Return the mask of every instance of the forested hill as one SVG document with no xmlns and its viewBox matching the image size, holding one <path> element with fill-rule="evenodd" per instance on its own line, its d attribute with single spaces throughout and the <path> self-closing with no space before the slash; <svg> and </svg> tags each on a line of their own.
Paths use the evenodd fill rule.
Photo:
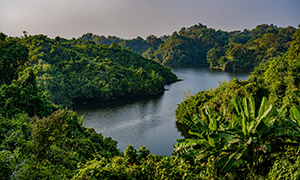
<svg viewBox="0 0 300 180">
<path fill-rule="evenodd" d="M 220 86 L 213 90 L 207 91 L 205 90 L 201 91 L 194 95 L 189 97 L 179 105 L 176 111 L 176 117 L 180 122 L 187 115 L 191 115 L 193 114 L 200 115 L 203 108 L 207 105 L 211 107 L 214 112 L 223 113 L 227 115 L 225 116 L 231 117 L 235 109 L 232 105 L 232 101 L 237 98 L 253 97 L 256 103 L 261 103 L 262 97 L 268 97 L 269 102 L 278 108 L 285 107 L 295 102 L 299 107 L 300 103 L 299 95 L 300 91 L 300 29 L 297 29 L 295 33 L 292 35 L 293 39 L 290 43 L 290 46 L 286 52 L 280 56 L 274 57 L 263 63 L 262 63 L 252 71 L 248 80 L 241 81 L 237 79 L 234 79 L 226 83 L 226 82 L 221 83 Z M 227 112 L 223 112 L 225 108 Z"/>
<path fill-rule="evenodd" d="M 98 45 L 91 41 L 69 40 L 58 38 L 50 39 L 43 35 L 20 38 L 10 38 L 0 32 L 0 174 L 0 179 L 117 179 L 273 179 L 283 179 L 296 180 L 300 179 L 300 31 L 298 27 L 288 50 L 281 56 L 271 58 L 254 70 L 247 81 L 233 80 L 209 91 L 202 91 L 188 98 L 179 105 L 176 114 L 179 122 L 185 125 L 189 131 L 190 136 L 183 139 L 178 139 L 171 157 L 154 155 L 144 145 L 137 150 L 130 144 L 122 154 L 117 148 L 117 142 L 96 133 L 94 129 L 82 127 L 82 120 L 75 113 L 52 103 L 40 88 L 46 89 L 51 98 L 66 99 L 65 103 L 82 98 L 104 98 L 117 97 L 115 93 L 128 93 L 132 95 L 155 93 L 166 82 L 176 79 L 175 75 L 157 63 L 143 58 L 114 44 L 110 47 Z M 117 88 L 125 88 L 124 92 Z"/>
<path fill-rule="evenodd" d="M 7 37 L 5 40 L 5 35 L 3 34 L 2 52 L 6 52 L 6 56 L 10 56 L 12 60 L 21 54 L 14 53 L 18 48 L 23 50 L 22 59 L 26 59 L 26 66 L 32 68 L 36 74 L 39 88 L 47 92 L 51 100 L 57 104 L 68 105 L 77 102 L 85 101 L 91 99 L 105 100 L 123 97 L 158 94 L 164 91 L 164 84 L 176 81 L 176 76 L 167 68 L 152 60 L 147 59 L 131 51 L 124 49 L 114 43 L 109 47 L 105 45 L 97 44 L 91 41 L 84 41 L 73 39 L 69 40 L 58 37 L 53 40 L 43 35 L 28 36 L 21 39 Z M 18 47 L 15 43 L 23 45 Z M 12 78 L 17 78 L 15 74 Z M 5 62 L 9 64 L 14 62 Z M 29 58 L 27 63 L 27 57 Z"/>
<path fill-rule="evenodd" d="M 291 35 L 295 32 L 295 28 L 291 27 L 282 28 L 272 25 L 262 24 L 251 30 L 246 29 L 242 31 L 236 31 L 228 32 L 211 28 L 201 24 L 197 24 L 188 28 L 183 27 L 177 32 L 175 32 L 170 36 L 157 37 L 153 35 L 149 35 L 145 40 L 143 38 L 139 37 L 127 40 L 112 36 L 105 37 L 88 33 L 79 38 L 81 40 L 92 40 L 97 43 L 110 45 L 112 43 L 116 43 L 125 48 L 130 49 L 148 58 L 151 58 L 162 64 L 169 66 L 190 65 L 196 65 L 210 66 L 212 68 L 221 69 L 225 71 L 231 71 L 250 70 L 257 66 L 262 62 L 266 61 L 271 57 L 275 57 L 284 53 L 287 49 L 291 40 Z"/>
<path fill-rule="evenodd" d="M 275 57 L 255 68 L 248 80 L 242 81 L 235 79 L 228 82 L 221 83 L 216 89 L 208 91 L 204 90 L 192 96 L 188 96 L 176 109 L 176 117 L 178 121 L 177 125 L 183 124 L 183 130 L 189 135 L 186 139 L 176 140 L 179 142 L 175 146 L 174 153 L 189 160 L 194 160 L 202 163 L 215 169 L 217 180 L 219 176 L 225 179 L 300 179 L 300 29 L 297 29 L 293 36 L 293 40 L 288 49 L 282 56 Z M 219 172 L 224 173 L 224 176 L 220 176 Z"/>
</svg>

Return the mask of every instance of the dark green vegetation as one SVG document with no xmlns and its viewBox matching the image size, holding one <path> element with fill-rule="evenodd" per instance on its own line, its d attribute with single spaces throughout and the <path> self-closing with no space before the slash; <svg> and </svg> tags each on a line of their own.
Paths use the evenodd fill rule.
<svg viewBox="0 0 300 180">
<path fill-rule="evenodd" d="M 187 99 L 179 105 L 176 111 L 176 116 L 179 121 L 186 115 L 199 114 L 202 108 L 207 105 L 211 107 L 216 112 L 220 113 L 224 112 L 227 117 L 231 117 L 234 108 L 232 105 L 232 100 L 238 98 L 253 97 L 259 104 L 263 97 L 267 97 L 271 104 L 275 105 L 278 108 L 293 103 L 299 104 L 300 69 L 299 52 L 300 37 L 299 28 L 293 36 L 295 39 L 291 42 L 291 46 L 286 53 L 281 56 L 275 57 L 262 64 L 252 72 L 248 80 L 244 81 L 241 81 L 234 79 L 227 83 L 221 82 L 218 88 L 208 91 L 202 91 Z"/>
<path fill-rule="evenodd" d="M 91 99 L 95 99 L 104 100 L 124 97 L 144 95 L 152 95 L 160 93 L 164 91 L 164 84 L 176 81 L 176 76 L 167 68 L 162 66 L 156 62 L 146 59 L 139 55 L 130 51 L 126 50 L 113 43 L 109 48 L 105 45 L 97 44 L 91 41 L 72 40 L 68 40 L 60 38 L 50 39 L 42 35 L 36 36 L 29 36 L 21 40 L 29 48 L 29 59 L 30 65 L 37 74 L 38 85 L 42 90 L 47 91 L 50 98 L 54 103 L 65 105 L 69 105 L 75 102 L 85 101 Z"/>
<path fill-rule="evenodd" d="M 267 60 L 254 70 L 250 78 L 246 81 L 233 80 L 227 83 L 221 83 L 219 87 L 213 90 L 200 92 L 194 96 L 190 96 L 175 110 L 178 121 L 186 127 L 191 136 L 181 140 L 175 145 L 173 157 L 152 155 L 144 146 L 136 150 L 130 145 L 122 154 L 116 147 L 117 143 L 110 138 L 104 138 L 92 129 L 83 127 L 76 113 L 53 104 L 50 100 L 65 103 L 92 98 L 104 99 L 121 96 L 151 94 L 163 88 L 163 84 L 177 79 L 169 70 L 152 61 L 143 58 L 114 44 L 110 47 L 99 45 L 91 41 L 57 39 L 50 39 L 44 36 L 31 36 L 20 39 L 7 37 L 0 33 L 0 65 L 1 70 L 0 105 L 0 178 L 5 179 L 278 179 L 300 179 L 300 172 L 300 64 L 300 30 L 298 29 L 293 36 L 289 49 L 283 54 Z M 173 34 L 174 38 L 187 31 L 183 29 L 179 34 Z M 61 101 L 64 97 L 68 101 Z M 115 89 L 110 89 L 112 85 Z"/>
<path fill-rule="evenodd" d="M 206 66 L 210 65 L 211 68 L 224 70 L 225 71 L 233 71 L 250 70 L 257 66 L 261 63 L 267 61 L 272 57 L 280 56 L 288 49 L 292 34 L 295 32 L 295 28 L 291 27 L 284 28 L 280 28 L 273 25 L 262 24 L 251 30 L 248 30 L 228 32 L 211 28 L 201 24 L 200 24 L 187 28 L 182 28 L 179 32 L 175 32 L 170 36 L 157 37 L 153 35 L 148 36 L 145 40 L 139 37 L 129 40 L 122 39 L 112 36 L 107 37 L 95 35 L 88 33 L 79 38 L 82 40 L 92 40 L 97 43 L 110 45 L 112 43 L 117 43 L 121 46 L 132 50 L 144 56 L 145 57 L 153 59 L 162 64 L 169 66 L 192 65 L 201 65 Z"/>
<path fill-rule="evenodd" d="M 188 138 L 179 140 L 175 147 L 174 154 L 187 160 L 195 161 L 198 166 L 204 165 L 213 178 L 224 176 L 231 179 L 258 178 L 269 178 L 298 179 L 300 175 L 299 163 L 300 155 L 300 73 L 300 30 L 298 29 L 295 33 L 289 49 L 282 56 L 274 57 L 262 64 L 253 71 L 249 79 L 245 81 L 241 81 L 234 79 L 227 83 L 222 83 L 216 89 L 208 91 L 202 91 L 192 96 L 188 96 L 185 101 L 179 105 L 175 113 L 179 123 L 185 126 L 186 132 L 190 134 Z"/>
</svg>

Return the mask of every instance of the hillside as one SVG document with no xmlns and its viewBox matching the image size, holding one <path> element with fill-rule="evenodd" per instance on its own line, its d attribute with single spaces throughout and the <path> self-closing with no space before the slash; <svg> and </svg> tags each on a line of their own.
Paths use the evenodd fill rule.
<svg viewBox="0 0 300 180">
<path fill-rule="evenodd" d="M 135 61 L 135 57 L 141 57 L 114 44 L 110 47 L 96 44 L 90 41 L 67 40 L 59 38 L 50 39 L 42 35 L 22 38 L 10 38 L 0 33 L 0 108 L 0 179 L 275 179 L 279 178 L 296 180 L 300 178 L 299 170 L 300 160 L 299 152 L 300 122 L 300 29 L 296 30 L 289 48 L 282 56 L 272 58 L 255 69 L 247 81 L 234 80 L 222 84 L 214 90 L 201 92 L 188 98 L 177 107 L 176 114 L 179 122 L 187 127 L 190 137 L 178 139 L 171 157 L 154 155 L 144 145 L 137 150 L 130 144 L 122 154 L 117 148 L 117 142 L 96 133 L 93 129 L 81 126 L 83 119 L 78 117 L 75 113 L 54 104 L 48 99 L 65 91 L 83 98 L 100 96 L 100 92 L 115 92 L 109 89 L 119 79 L 138 93 L 152 93 L 154 86 L 173 80 L 174 75 L 155 62 L 145 59 L 140 62 Z M 98 90 L 97 82 L 105 81 L 109 91 Z M 45 92 L 40 89 L 56 87 Z M 76 100 L 76 98 L 67 96 L 62 98 Z M 145 64 L 145 69 L 141 68 L 139 64 Z M 160 71 L 154 72 L 156 65 Z M 81 87 L 85 89 L 73 91 Z M 139 84 L 147 82 L 144 86 Z"/>
<path fill-rule="evenodd" d="M 261 64 L 252 71 L 248 80 L 242 80 L 234 79 L 228 82 L 223 82 L 215 89 L 208 91 L 201 91 L 192 96 L 188 96 L 183 102 L 179 104 L 175 112 L 178 122 L 183 123 L 185 118 L 196 115 L 204 119 L 203 113 L 203 109 L 208 106 L 212 109 L 213 112 L 224 115 L 225 117 L 232 118 L 236 110 L 236 107 L 231 105 L 235 99 L 242 98 L 253 97 L 256 104 L 260 104 L 264 96 L 268 98 L 269 103 L 274 105 L 278 109 L 287 107 L 293 104 L 300 107 L 300 99 L 299 95 L 300 85 L 300 54 L 299 50 L 300 40 L 300 32 L 298 28 L 293 37 L 294 41 L 291 41 L 290 48 L 281 56 L 271 58 L 267 61 Z"/>
<path fill-rule="evenodd" d="M 145 40 L 143 38 L 139 37 L 132 39 L 124 39 L 113 36 L 106 37 L 92 34 L 90 33 L 85 34 L 78 39 L 83 40 L 91 40 L 99 44 L 104 44 L 111 45 L 112 43 L 116 43 L 125 48 L 129 49 L 142 55 L 147 58 L 151 58 L 160 63 L 167 66 L 194 65 L 210 66 L 210 68 L 223 70 L 224 71 L 234 71 L 251 70 L 256 67 L 261 63 L 267 61 L 269 58 L 281 55 L 288 49 L 292 34 L 295 32 L 295 28 L 291 27 L 282 28 L 272 25 L 262 24 L 251 30 L 246 29 L 242 31 L 234 31 L 230 32 L 209 28 L 201 23 L 187 28 L 183 27 L 177 33 L 176 31 L 170 36 L 157 37 L 153 35 L 149 35 Z"/>
<path fill-rule="evenodd" d="M 70 40 L 59 38 L 51 39 L 43 35 L 29 36 L 20 40 L 29 48 L 29 65 L 35 70 L 39 87 L 43 90 L 47 92 L 53 102 L 64 105 L 69 105 L 73 103 L 85 101 L 92 99 L 103 100 L 134 96 L 148 95 L 152 95 L 160 93 L 164 91 L 164 84 L 176 81 L 176 76 L 167 68 L 152 60 L 147 59 L 131 51 L 126 50 L 115 44 L 113 44 L 109 47 L 105 45 L 97 44 L 91 41 L 84 41 L 72 39 Z"/>
</svg>

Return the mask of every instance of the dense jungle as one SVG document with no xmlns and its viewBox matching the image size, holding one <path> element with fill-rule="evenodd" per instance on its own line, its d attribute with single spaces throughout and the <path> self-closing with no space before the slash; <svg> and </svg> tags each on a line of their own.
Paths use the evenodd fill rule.
<svg viewBox="0 0 300 180">
<path fill-rule="evenodd" d="M 300 29 L 292 27 L 278 27 L 274 25 L 262 24 L 251 30 L 228 32 L 211 28 L 201 24 L 197 24 L 188 28 L 182 28 L 173 34 L 159 37 L 150 34 L 147 38 L 124 39 L 114 36 L 103 36 L 87 33 L 78 38 L 68 39 L 60 37 L 50 38 L 45 35 L 31 35 L 25 32 L 23 37 L 12 37 L 0 32 L 0 179 L 295 179 L 300 179 Z M 145 146 L 137 147 L 130 145 L 122 152 L 117 148 L 117 141 L 82 125 L 84 119 L 71 110 L 74 104 L 83 103 L 95 100 L 104 101 L 143 96 L 154 96 L 164 93 L 166 84 L 175 83 L 179 80 L 169 67 L 198 65 L 222 71 L 240 71 L 251 70 L 251 76 L 246 80 L 234 79 L 228 82 L 223 82 L 215 89 L 201 91 L 193 95 L 187 93 L 184 101 L 180 103 L 174 113 L 185 137 L 177 140 L 172 156 L 160 156 L 152 153 Z"/>
</svg>

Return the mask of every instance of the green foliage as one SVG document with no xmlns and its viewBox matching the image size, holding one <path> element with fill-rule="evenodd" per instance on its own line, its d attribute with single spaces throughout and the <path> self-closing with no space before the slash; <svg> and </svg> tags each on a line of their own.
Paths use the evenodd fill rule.
<svg viewBox="0 0 300 180">
<path fill-rule="evenodd" d="M 269 58 L 280 56 L 288 49 L 292 34 L 295 32 L 295 28 L 291 27 L 282 28 L 272 25 L 262 24 L 251 30 L 236 31 L 228 32 L 211 28 L 201 24 L 197 24 L 188 28 L 182 27 L 177 34 L 175 31 L 171 36 L 167 36 L 157 37 L 153 35 L 149 35 L 145 40 L 140 37 L 132 39 L 123 39 L 113 36 L 104 37 L 88 33 L 79 38 L 81 40 L 90 40 L 95 42 L 98 44 L 105 44 L 109 46 L 114 43 L 143 55 L 145 57 L 153 59 L 162 64 L 169 66 L 191 65 L 195 64 L 205 66 L 209 64 L 211 68 L 224 70 L 225 71 L 235 71 L 250 70 L 257 66 L 261 63 L 269 60 Z"/>
<path fill-rule="evenodd" d="M 229 33 L 229 44 L 221 48 L 227 53 L 220 57 L 219 56 L 219 60 L 214 60 L 211 64 L 214 68 L 218 68 L 227 71 L 234 71 L 247 70 L 252 69 L 260 64 L 260 63 L 268 61 L 270 58 L 279 56 L 283 54 L 288 48 L 291 40 L 291 36 L 295 31 L 294 27 L 281 28 L 271 25 L 261 25 L 250 31 L 245 30 L 242 32 L 237 31 Z M 225 57 L 226 61 L 223 60 Z"/>
<path fill-rule="evenodd" d="M 131 50 L 137 53 L 141 54 L 147 50 L 151 45 L 146 41 L 142 38 L 140 37 L 139 37 L 129 40 L 121 42 L 118 44 L 124 48 L 130 49 Z"/>
<path fill-rule="evenodd" d="M 95 35 L 91 33 L 85 33 L 87 34 L 83 34 L 80 38 L 77 39 L 84 41 L 93 41 L 98 44 L 104 44 L 108 46 L 109 46 L 114 43 L 117 44 L 121 43 L 124 40 L 115 36 L 107 36 L 109 37 Z"/>
<path fill-rule="evenodd" d="M 28 116 L 23 114 L 24 115 L 16 115 L 14 118 L 10 119 L 0 116 L 0 171 L 0 175 L 1 179 L 8 179 L 14 171 L 15 167 L 30 153 L 28 146 L 28 142 L 30 139 L 30 133 L 32 129 L 32 125 Z"/>
<path fill-rule="evenodd" d="M 299 90 L 300 84 L 298 81 L 300 75 L 297 68 L 300 61 L 296 59 L 299 58 L 298 44 L 297 35 L 300 33 L 299 28 L 295 33 L 294 37 L 295 37 L 286 53 L 281 57 L 273 58 L 267 62 L 262 64 L 258 69 L 257 67 L 247 81 L 241 81 L 234 79 L 227 83 L 221 83 L 220 86 L 213 90 L 207 91 L 202 91 L 188 98 L 179 105 L 175 112 L 176 117 L 179 121 L 186 115 L 197 115 L 201 117 L 200 111 L 205 105 L 209 105 L 213 110 L 215 112 L 221 112 L 226 108 L 225 116 L 230 117 L 234 111 L 234 107 L 230 105 L 233 99 L 237 97 L 243 98 L 244 97 L 254 97 L 256 103 L 259 104 L 263 96 L 268 97 L 269 101 L 277 107 L 282 107 L 282 105 L 286 105 L 291 103 L 295 103 L 299 105 Z"/>
<path fill-rule="evenodd" d="M 109 158 L 120 154 L 116 147 L 117 143 L 109 138 L 103 138 L 102 134 L 97 134 L 93 129 L 85 128 L 80 124 L 78 117 L 74 112 L 62 110 L 58 110 L 47 117 L 40 118 L 36 117 L 30 118 L 26 115 L 20 115 L 10 119 L 4 118 L 0 116 L 0 131 L 1 135 L 0 148 L 1 163 L 1 177 L 16 179 L 60 179 L 71 178 L 77 169 L 77 163 L 84 163 L 97 156 Z"/>
<path fill-rule="evenodd" d="M 14 118 L 10 119 L 0 116 L 1 121 L 0 123 L 1 127 L 0 131 L 1 135 L 1 139 L 0 143 L 1 143 L 0 149 L 5 151 L 9 151 L 13 152 L 14 150 L 18 149 L 24 152 L 28 153 L 28 151 L 27 144 L 30 138 L 30 134 L 32 130 L 32 126 L 30 119 L 27 115 L 23 114 L 19 114 L 14 117 Z"/>
<path fill-rule="evenodd" d="M 38 88 L 36 82 L 35 75 L 31 69 L 26 69 L 19 78 L 18 80 L 13 81 L 13 83 L 9 85 L 4 85 L 0 87 L 0 108 L 1 106 L 0 113 L 1 115 L 7 117 L 12 117 L 16 114 L 21 113 L 26 113 L 30 116 L 37 115 L 41 117 L 42 116 L 48 115 L 58 108 L 52 104 Z"/>
<path fill-rule="evenodd" d="M 45 117 L 41 119 L 37 118 L 33 118 L 34 123 L 32 132 L 31 136 L 32 144 L 32 151 L 37 157 L 42 159 L 52 155 L 50 151 L 48 156 L 48 153 L 43 153 L 52 148 L 57 148 L 63 150 L 67 152 L 76 149 L 76 151 L 82 159 L 83 158 L 88 159 L 93 157 L 97 153 L 102 153 L 98 155 L 109 157 L 118 153 L 115 147 L 116 143 L 109 139 L 105 140 L 101 140 L 104 138 L 99 134 L 98 136 L 93 129 L 83 128 L 79 123 L 79 119 L 75 113 L 61 110 L 55 112 L 48 117 Z M 50 158 L 53 160 L 56 158 Z"/>
<path fill-rule="evenodd" d="M 295 31 L 294 27 L 281 28 L 271 25 L 262 25 L 258 26 L 254 29 L 250 30 L 227 32 L 219 30 L 217 31 L 201 24 L 195 25 L 189 28 L 182 28 L 179 32 L 179 34 L 175 32 L 171 37 L 156 50 L 148 51 L 143 54 L 162 63 L 170 66 L 196 64 L 206 65 L 208 62 L 211 68 L 221 69 L 225 71 L 239 71 L 252 69 L 272 57 L 276 57 L 283 54 L 288 49 L 288 45 L 291 40 L 291 36 Z"/>
<path fill-rule="evenodd" d="M 206 56 L 207 52 L 212 48 L 222 47 L 227 43 L 228 33 L 221 31 L 216 31 L 201 24 L 195 25 L 189 28 L 182 28 L 179 33 L 175 32 L 162 44 L 161 44 L 157 50 L 148 52 L 143 54 L 144 55 L 152 58 L 161 63 L 169 66 L 188 65 L 198 64 L 206 66 L 207 65 Z"/>
<path fill-rule="evenodd" d="M 251 82 L 247 81 L 242 81 L 234 79 L 227 83 L 225 82 L 220 83 L 219 87 L 213 90 L 207 91 L 201 91 L 192 96 L 187 97 L 184 101 L 179 104 L 175 112 L 175 116 L 180 123 L 185 116 L 190 116 L 196 115 L 202 118 L 201 112 L 203 107 L 207 105 L 211 107 L 214 112 L 225 113 L 225 117 L 231 117 L 234 111 L 234 107 L 230 104 L 232 104 L 232 100 L 238 97 L 240 98 L 247 97 L 255 97 L 256 102 L 260 102 L 263 96 L 268 96 L 268 90 L 257 82 L 255 81 Z M 226 111 L 223 110 L 226 109 Z"/>
<path fill-rule="evenodd" d="M 275 161 L 267 176 L 267 179 L 273 179 L 271 180 L 278 179 L 285 179 L 296 180 L 300 178 L 300 160 L 299 151 L 298 154 L 292 153 L 288 148 L 288 150 L 283 156 L 281 155 L 277 156 Z"/>
<path fill-rule="evenodd" d="M 187 29 L 183 28 L 169 37 L 161 37 L 149 36 L 146 41 L 140 38 L 125 42 L 115 37 L 103 38 L 88 34 L 84 35 L 81 40 L 68 40 L 58 37 L 50 39 L 42 35 L 26 37 L 22 39 L 8 38 L 0 32 L 1 53 L 1 62 L 9 60 L 12 65 L 7 71 L 15 71 L 1 80 L 0 97 L 0 179 L 7 179 L 255 179 L 259 178 L 278 179 L 299 179 L 300 96 L 299 85 L 299 54 L 300 30 L 296 31 L 286 53 L 282 55 L 288 47 L 289 34 L 294 33 L 294 28 L 279 28 L 267 25 L 261 25 L 250 31 L 228 33 L 211 29 L 200 24 Z M 168 69 L 131 51 L 122 49 L 119 45 L 113 44 L 109 47 L 91 42 L 98 38 L 98 42 L 107 40 L 137 48 L 139 43 L 141 51 L 147 50 L 154 58 L 160 56 L 164 57 L 165 64 L 190 63 L 198 63 L 195 53 L 208 58 L 212 63 L 241 68 L 246 68 L 260 61 L 266 61 L 255 70 L 247 81 L 233 80 L 227 83 L 222 82 L 218 88 L 208 91 L 202 91 L 193 96 L 188 96 L 186 100 L 177 107 L 176 114 L 178 121 L 186 126 L 190 134 L 189 138 L 181 139 L 174 147 L 174 155 L 170 157 L 153 155 L 143 146 L 136 150 L 131 145 L 121 154 L 116 147 L 117 142 L 96 133 L 93 129 L 83 127 L 79 118 L 74 112 L 62 109 L 50 103 L 47 97 L 51 97 L 53 101 L 67 104 L 71 102 L 96 98 L 105 99 L 136 95 L 155 94 L 163 89 L 164 84 L 177 79 Z M 30 68 L 25 69 L 29 48 Z M 195 49 L 180 46 L 194 45 Z M 44 94 L 39 88 L 47 90 Z M 176 58 L 176 63 L 173 62 L 172 58 Z"/>
<path fill-rule="evenodd" d="M 216 176 L 230 172 L 236 172 L 237 167 L 241 172 L 248 171 L 259 174 L 262 163 L 267 163 L 269 156 L 276 151 L 277 148 L 285 143 L 292 144 L 295 148 L 299 148 L 300 127 L 298 123 L 286 117 L 285 112 L 277 111 L 273 106 L 268 103 L 264 97 L 257 112 L 255 105 L 254 98 L 246 98 L 241 101 L 234 101 L 236 112 L 233 117 L 229 119 L 213 113 L 211 108 L 207 107 L 202 110 L 205 118 L 202 120 L 197 117 L 186 117 L 183 121 L 190 129 L 189 133 L 195 138 L 189 139 L 184 139 L 178 140 L 178 144 L 175 145 L 174 153 L 178 156 L 190 160 L 203 162 L 209 172 Z M 294 114 L 299 111 L 292 107 L 291 111 L 296 111 Z"/>
<path fill-rule="evenodd" d="M 207 62 L 209 63 L 211 68 L 213 68 L 217 66 L 218 66 L 221 57 L 224 56 L 224 53 L 222 49 L 220 48 L 213 48 L 208 51 L 206 57 L 207 55 L 206 59 L 207 57 Z M 223 61 L 222 64 L 224 63 Z"/>
<path fill-rule="evenodd" d="M 207 50 L 207 47 L 193 39 L 182 35 L 178 35 L 175 31 L 172 36 L 162 45 L 152 55 L 153 59 L 165 65 L 170 66 L 175 66 L 187 64 L 206 64 L 205 59 L 206 54 Z"/>
<path fill-rule="evenodd" d="M 290 47 L 285 54 L 281 57 L 274 58 L 270 60 L 267 64 L 267 66 L 261 67 L 255 70 L 252 77 L 258 79 L 263 85 L 269 89 L 272 100 L 275 104 L 280 104 L 287 99 L 292 99 L 296 100 L 294 94 L 299 91 L 300 83 L 299 76 L 300 78 L 300 64 L 299 66 L 300 61 L 299 56 L 300 58 L 299 46 L 300 38 L 300 31 L 298 28 L 293 36 L 293 40 L 291 43 Z M 289 97 L 292 95 L 294 97 Z"/>
<path fill-rule="evenodd" d="M 123 39 L 113 36 L 109 36 L 107 37 L 103 36 L 95 35 L 91 33 L 86 33 L 79 38 L 79 40 L 88 41 L 93 41 L 98 44 L 104 44 L 108 46 L 110 46 L 114 43 L 115 44 L 117 44 L 126 49 L 128 49 L 140 54 L 142 54 L 146 52 L 146 51 L 150 51 L 150 49 L 155 50 L 163 43 L 163 40 L 153 35 L 149 35 L 145 41 L 143 38 L 139 37 L 131 39 Z M 147 57 L 147 55 L 144 56 Z"/>
<path fill-rule="evenodd" d="M 19 74 L 19 78 L 15 80 L 9 85 L 5 84 L 0 87 L 0 158 L 0 175 L 1 179 L 70 179 L 75 173 L 78 163 L 84 163 L 96 156 L 101 156 L 109 158 L 120 154 L 116 147 L 117 143 L 109 138 L 103 138 L 101 134 L 97 134 L 93 129 L 84 128 L 80 123 L 78 117 L 74 112 L 62 110 L 56 111 L 59 107 L 53 105 L 39 89 L 37 85 L 35 73 L 32 68 L 28 68 Z"/>
<path fill-rule="evenodd" d="M 284 179 L 297 179 L 299 175 L 298 170 L 300 126 L 299 121 L 300 116 L 299 99 L 299 84 L 298 80 L 299 76 L 298 69 L 299 57 L 298 44 L 300 32 L 298 28 L 294 35 L 294 39 L 286 53 L 279 57 L 274 58 L 262 64 L 255 70 L 247 81 L 239 81 L 235 79 L 227 83 L 223 83 L 216 89 L 209 91 L 202 91 L 197 94 L 190 96 L 177 107 L 176 114 L 178 121 L 186 126 L 190 134 L 188 138 L 180 140 L 175 146 L 174 153 L 180 157 L 190 160 L 194 160 L 193 166 L 198 165 L 206 168 L 206 171 L 210 177 L 216 178 L 222 176 L 231 179 L 247 178 L 251 179 L 256 178 L 265 178 L 276 179 L 280 177 Z M 268 33 L 262 40 L 261 46 L 272 43 L 268 38 L 274 37 Z M 232 57 L 241 54 L 234 51 L 231 53 L 225 52 Z M 283 153 L 292 149 L 294 153 Z M 231 101 L 234 99 L 246 98 L 247 99 Z M 258 27 L 265 29 L 268 26 Z M 281 167 L 286 165 L 286 169 Z"/>
<path fill-rule="evenodd" d="M 21 177 L 21 179 L 30 177 L 34 179 L 47 178 L 55 179 L 68 178 L 73 176 L 79 162 L 84 163 L 95 156 L 112 157 L 119 154 L 119 152 L 116 148 L 116 142 L 108 138 L 103 138 L 101 134 L 97 134 L 93 129 L 84 128 L 79 124 L 79 120 L 76 114 L 69 111 L 59 110 L 47 117 L 41 118 L 32 118 L 33 126 L 31 134 L 29 147 L 30 151 L 29 160 L 18 166 L 17 173 L 12 176 L 17 179 Z"/>
<path fill-rule="evenodd" d="M 23 44 L 22 44 L 20 40 L 15 38 L 8 38 L 2 33 L 1 32 L 0 45 L 0 85 L 5 84 L 9 84 L 11 83 L 13 79 L 17 79 L 18 77 L 18 73 L 24 69 L 25 65 L 28 61 L 28 51 L 27 47 Z"/>
<path fill-rule="evenodd" d="M 78 172 L 72 179 L 137 179 L 192 179 L 196 178 L 200 176 L 192 171 L 190 165 L 181 159 L 174 157 L 157 156 L 149 153 L 150 152 L 144 148 L 146 147 L 141 147 L 136 151 L 133 146 L 129 146 L 124 152 L 124 156 L 118 156 L 111 159 L 102 158 L 93 160 L 88 162 L 84 165 L 81 168 Z"/>
<path fill-rule="evenodd" d="M 10 176 L 14 169 L 15 165 L 13 155 L 10 151 L 3 150 L 5 151 L 0 151 L 0 178 L 1 180 L 5 180 Z"/>
<path fill-rule="evenodd" d="M 95 43 L 91 41 L 71 40 L 59 39 L 61 38 L 51 39 L 41 36 L 31 36 L 24 39 L 30 50 L 29 54 L 32 64 L 31 66 L 38 72 L 37 77 L 39 87 L 47 92 L 53 102 L 57 104 L 68 105 L 77 102 L 86 101 L 92 99 L 96 99 L 103 100 L 134 96 L 159 94 L 164 91 L 164 84 L 176 81 L 176 76 L 167 68 L 162 66 L 156 62 L 145 58 L 128 50 L 122 49 L 118 44 L 113 44 L 109 47 Z"/>
</svg>

